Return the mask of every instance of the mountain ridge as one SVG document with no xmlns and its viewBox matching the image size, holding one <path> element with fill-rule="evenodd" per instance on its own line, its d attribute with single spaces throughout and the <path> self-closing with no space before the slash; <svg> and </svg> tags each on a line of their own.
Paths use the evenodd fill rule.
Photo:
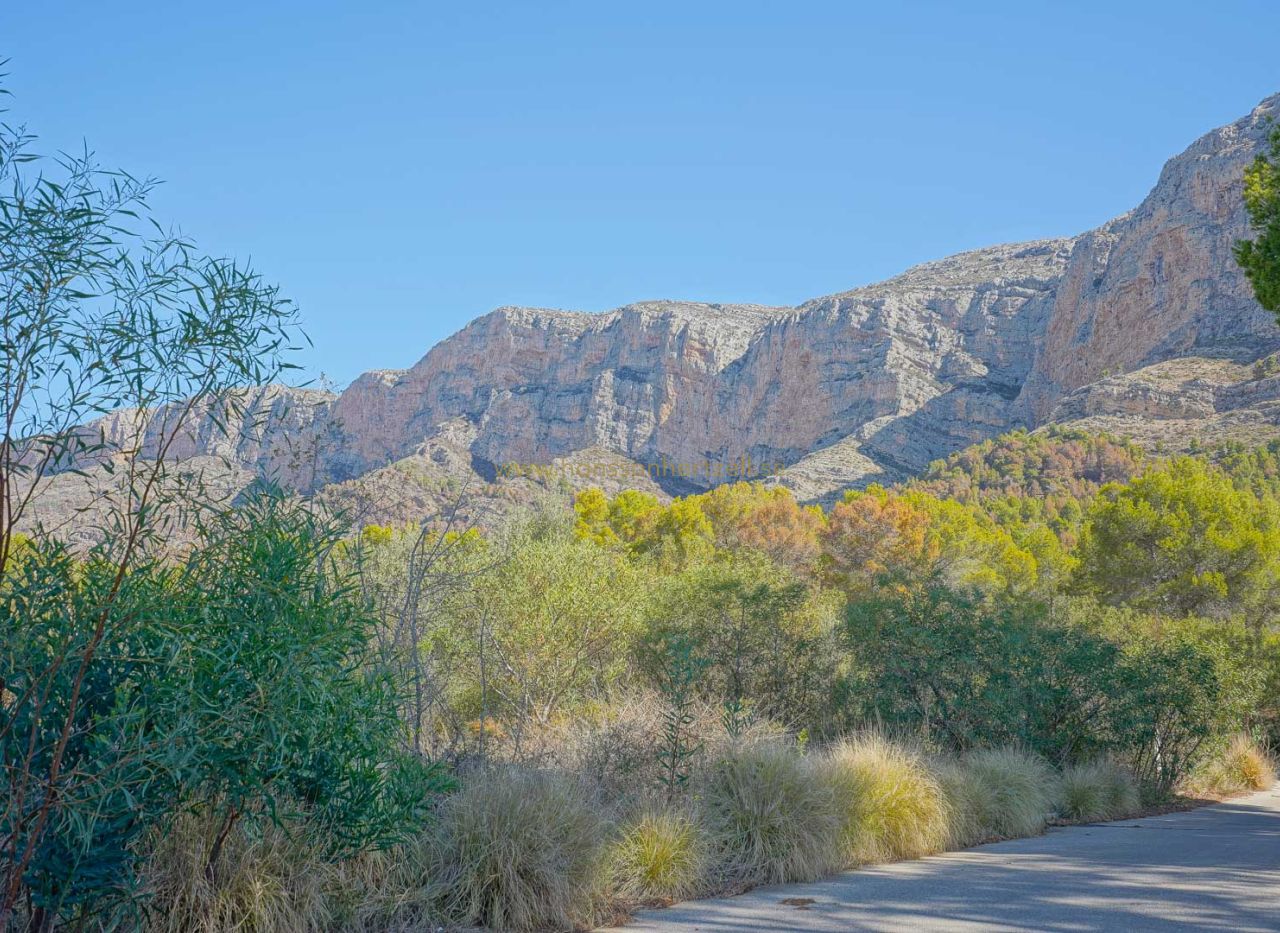
<svg viewBox="0 0 1280 933">
<path fill-rule="evenodd" d="M 339 394 L 271 386 L 243 391 L 251 412 L 222 439 L 201 419 L 178 450 L 179 458 L 219 456 L 252 475 L 268 475 L 305 494 L 351 484 L 408 459 L 450 464 L 446 472 L 488 483 L 502 463 L 549 464 L 599 452 L 639 463 L 728 463 L 742 458 L 785 466 L 778 478 L 805 500 L 828 500 L 845 488 L 917 475 L 933 460 L 1011 429 L 1102 418 L 1123 434 L 1127 418 L 1149 436 L 1151 420 L 1180 421 L 1177 432 L 1211 431 L 1227 415 L 1255 431 L 1280 433 L 1280 385 L 1215 391 L 1220 402 L 1196 407 L 1117 402 L 1117 396 L 1193 393 L 1178 373 L 1134 375 L 1172 360 L 1225 359 L 1245 364 L 1280 349 L 1280 329 L 1255 300 L 1230 251 L 1249 230 L 1240 195 L 1240 173 L 1262 146 L 1269 120 L 1280 114 L 1279 93 L 1239 120 L 1206 133 L 1165 164 L 1153 189 L 1135 208 L 1092 230 L 1072 236 L 985 247 L 914 265 L 896 276 L 789 307 L 662 300 L 634 302 L 602 313 L 505 306 L 481 316 L 437 344 L 409 369 L 369 370 Z M 694 475 L 662 484 L 671 492 L 706 488 L 714 479 Z M 92 429 L 115 433 L 134 416 L 109 415 Z M 1244 369 L 1218 372 L 1214 378 L 1248 382 Z"/>
</svg>

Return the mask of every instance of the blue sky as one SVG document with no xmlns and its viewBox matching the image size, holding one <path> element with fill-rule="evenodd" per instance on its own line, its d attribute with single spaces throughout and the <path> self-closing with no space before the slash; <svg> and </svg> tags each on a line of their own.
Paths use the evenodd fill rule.
<svg viewBox="0 0 1280 933">
<path fill-rule="evenodd" d="M 994 242 L 1078 233 L 1134 206 L 1155 182 L 1161 164 L 1203 132 L 1242 115 L 1279 87 L 1280 4 L 1269 2 L 841 3 L 343 3 L 222 0 L 216 4 L 9 2 L 0 9 L 0 56 L 10 57 L 11 114 L 41 136 L 44 151 L 90 143 L 104 163 L 164 179 L 156 210 L 212 252 L 246 257 L 301 304 L 314 346 L 303 363 L 342 385 L 364 369 L 411 365 L 434 343 L 496 305 L 522 304 L 595 310 L 658 297 L 788 304 L 892 275 L 911 264 Z"/>
</svg>

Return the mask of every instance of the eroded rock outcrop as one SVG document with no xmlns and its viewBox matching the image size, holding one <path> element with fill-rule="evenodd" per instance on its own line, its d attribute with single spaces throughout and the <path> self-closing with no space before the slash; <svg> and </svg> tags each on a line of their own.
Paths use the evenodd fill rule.
<svg viewBox="0 0 1280 933">
<path fill-rule="evenodd" d="M 805 499 L 828 498 L 847 486 L 904 478 L 934 459 L 1014 427 L 1072 420 L 1152 436 L 1151 424 L 1177 425 L 1179 438 L 1199 424 L 1273 426 L 1274 387 L 1238 366 L 1280 348 L 1280 330 L 1254 299 L 1230 251 L 1248 229 L 1239 191 L 1241 172 L 1265 142 L 1268 116 L 1280 115 L 1280 94 L 1241 120 L 1205 135 L 1166 165 L 1152 193 L 1133 211 L 1081 236 L 981 249 L 916 267 L 893 279 L 786 308 L 652 300 L 597 314 L 522 308 L 496 309 L 440 343 L 411 369 L 367 372 L 338 396 L 273 387 L 246 393 L 247 417 L 224 437 L 202 418 L 177 447 L 181 457 L 218 456 L 307 492 L 387 475 L 394 463 L 491 481 L 502 464 L 567 463 L 588 450 L 646 465 L 660 462 L 702 467 L 663 484 L 680 492 L 736 477 L 714 466 L 747 461 L 772 468 Z M 102 430 L 119 433 L 138 416 L 125 413 L 103 421 Z"/>
<path fill-rule="evenodd" d="M 1261 149 L 1268 131 L 1268 120 L 1280 113 L 1279 94 L 1263 102 L 1246 118 L 1208 133 L 1166 164 L 1154 189 L 1135 210 L 1078 239 L 1056 294 L 1040 350 L 1021 396 L 1030 422 L 1042 422 L 1063 395 L 1109 374 L 1121 373 L 1179 356 L 1210 353 L 1252 359 L 1276 348 L 1280 334 L 1273 318 L 1258 305 L 1232 254 L 1232 245 L 1250 232 L 1241 197 L 1242 171 Z"/>
</svg>

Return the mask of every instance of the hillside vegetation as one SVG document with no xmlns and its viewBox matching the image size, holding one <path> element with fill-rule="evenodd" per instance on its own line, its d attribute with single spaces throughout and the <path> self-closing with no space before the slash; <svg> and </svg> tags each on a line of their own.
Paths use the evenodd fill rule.
<svg viewBox="0 0 1280 933">
<path fill-rule="evenodd" d="M 571 513 L 551 504 L 492 532 L 433 523 L 344 533 L 270 490 L 216 523 L 179 564 L 152 562 L 132 569 L 115 649 L 91 664 L 94 705 L 119 711 L 89 727 L 80 760 L 115 776 L 88 796 L 103 820 L 86 836 L 73 821 L 38 852 L 30 895 L 68 918 L 139 910 L 149 925 L 180 929 L 363 927 L 434 920 L 509 928 L 560 928 L 597 921 L 628 905 L 824 874 L 842 867 L 1036 831 L 1050 818 L 1113 818 L 1179 791 L 1232 792 L 1271 780 L 1270 763 L 1244 737 L 1274 742 L 1280 642 L 1275 623 L 1280 544 L 1276 449 L 1220 449 L 1165 459 L 1106 436 L 1012 434 L 957 455 L 905 487 L 851 492 L 829 510 L 798 504 L 787 490 L 742 482 L 666 503 L 641 492 L 581 492 Z M 11 607 L 54 585 L 89 607 L 101 604 L 100 558 L 74 559 L 51 541 L 19 539 L 4 578 Z M 103 725 L 135 737 L 113 764 L 92 748 Z M 50 645 L 27 641 L 27 671 Z M 146 690 L 128 671 L 148 670 Z"/>
</svg>

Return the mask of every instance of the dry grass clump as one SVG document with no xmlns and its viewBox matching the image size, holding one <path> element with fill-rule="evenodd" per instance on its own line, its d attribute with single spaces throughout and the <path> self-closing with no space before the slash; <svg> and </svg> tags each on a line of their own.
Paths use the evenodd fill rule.
<svg viewBox="0 0 1280 933">
<path fill-rule="evenodd" d="M 1246 735 L 1236 735 L 1223 750 L 1210 758 L 1195 771 L 1188 782 L 1188 790 L 1195 793 L 1225 795 L 1269 788 L 1277 779 L 1275 763 L 1265 750 Z"/>
<path fill-rule="evenodd" d="M 1054 803 L 1056 779 L 1048 764 L 1036 755 L 1014 748 L 977 750 L 966 755 L 959 764 L 962 775 L 949 775 L 943 779 L 944 789 L 955 795 L 950 801 L 953 810 L 962 814 L 959 824 L 953 827 L 953 837 L 958 845 L 969 845 L 986 839 L 1023 837 L 1040 833 L 1046 824 Z"/>
<path fill-rule="evenodd" d="M 635 691 L 610 704 L 600 706 L 570 720 L 552 725 L 541 733 L 526 737 L 527 755 L 522 764 L 537 762 L 581 774 L 595 783 L 610 801 L 634 802 L 663 783 L 662 755 L 664 720 L 667 708 L 662 698 L 650 692 Z M 767 720 L 753 720 L 731 737 L 725 727 L 722 705 L 702 702 L 692 709 L 693 721 L 687 726 L 687 739 L 695 752 L 686 764 L 693 770 L 702 769 L 737 746 L 787 738 L 785 729 Z"/>
<path fill-rule="evenodd" d="M 154 933 L 220 933 L 232 930 L 250 930 L 262 933 L 308 933 L 332 928 L 337 918 L 331 896 L 338 877 L 334 866 L 316 856 L 313 842 L 303 833 L 290 834 L 268 822 L 232 829 L 212 872 L 207 870 L 208 856 L 221 829 L 221 820 L 186 812 L 175 819 L 168 832 L 157 839 L 145 870 L 145 888 L 149 896 L 146 928 Z"/>
<path fill-rule="evenodd" d="M 434 890 L 426 861 L 409 845 L 389 851 L 373 851 L 340 861 L 325 858 L 323 842 L 302 826 L 281 827 L 264 820 L 232 829 L 211 875 L 206 868 L 208 855 L 221 825 L 209 816 L 184 812 L 155 843 L 144 870 L 145 920 L 138 926 L 149 933 L 313 933 L 336 930 L 396 931 L 423 928 L 434 915 Z"/>
<path fill-rule="evenodd" d="M 609 799 L 634 800 L 652 790 L 659 782 L 661 771 L 659 748 L 661 743 L 664 706 L 660 698 L 651 693 L 635 692 L 615 702 L 593 709 L 589 713 L 551 727 L 542 742 L 550 752 L 548 759 L 563 769 L 578 773 L 595 783 Z"/>
<path fill-rule="evenodd" d="M 945 849 L 964 848 L 981 843 L 990 833 L 981 822 L 979 814 L 980 800 L 986 793 L 985 787 L 977 775 L 955 760 L 943 759 L 933 762 L 932 770 L 942 790 L 948 816 Z"/>
<path fill-rule="evenodd" d="M 710 852 L 704 827 L 692 814 L 682 809 L 653 807 L 642 811 L 623 825 L 610 853 L 610 871 L 613 893 L 626 902 L 668 902 L 694 896 L 706 886 Z"/>
<path fill-rule="evenodd" d="M 1059 782 L 1059 814 L 1068 819 L 1087 822 L 1121 819 L 1138 811 L 1140 804 L 1139 790 L 1131 774 L 1114 762 L 1101 760 L 1067 767 L 1062 773 Z"/>
<path fill-rule="evenodd" d="M 462 789 L 442 804 L 432 846 L 438 903 L 444 916 L 454 923 L 507 930 L 566 929 L 592 924 L 602 907 L 604 854 L 609 826 L 593 794 L 581 780 L 563 773 L 507 768 L 472 775 L 463 781 Z"/>
<path fill-rule="evenodd" d="M 824 756 L 820 770 L 834 791 L 841 822 L 840 843 L 843 856 L 848 865 L 915 857 L 940 851 L 948 841 L 949 823 L 948 804 L 938 780 L 932 775 L 919 754 L 873 733 L 840 742 Z"/>
<path fill-rule="evenodd" d="M 750 884 L 813 880 L 839 867 L 839 819 L 831 786 L 822 779 L 813 761 L 800 754 L 793 746 L 780 741 L 735 747 L 712 766 L 703 777 L 701 786 L 706 822 L 724 870 L 736 882 Z"/>
<path fill-rule="evenodd" d="M 388 851 L 368 853 L 337 865 L 334 883 L 330 887 L 331 912 L 336 921 L 327 930 L 397 933 L 439 928 L 434 882 L 417 870 L 422 863 L 413 858 L 413 847 L 402 846 Z"/>
</svg>

